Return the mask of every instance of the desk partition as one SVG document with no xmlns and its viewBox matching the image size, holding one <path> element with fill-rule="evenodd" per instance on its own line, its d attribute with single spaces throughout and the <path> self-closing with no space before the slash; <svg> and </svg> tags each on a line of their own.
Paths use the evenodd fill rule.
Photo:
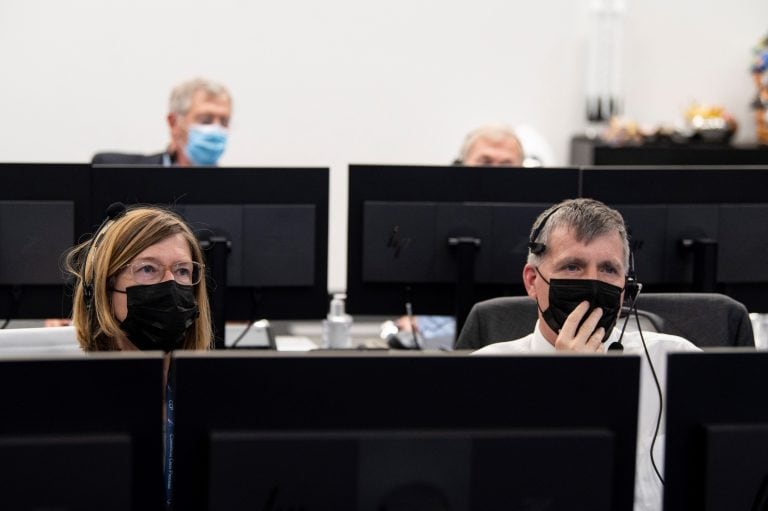
<svg viewBox="0 0 768 511">
<path fill-rule="evenodd" d="M 632 510 L 640 358 L 601 356 L 565 357 L 540 356 L 490 357 L 316 353 L 306 356 L 229 351 L 209 354 L 176 352 L 173 359 L 176 387 L 175 471 L 178 509 L 298 509 L 375 511 L 402 497 L 415 508 L 442 501 L 445 509 L 492 510 L 527 508 L 534 502 L 546 502 L 551 509 Z M 567 477 L 553 477 L 553 467 Z"/>
<path fill-rule="evenodd" d="M 163 360 L 161 353 L 108 354 L 44 356 L 0 355 L 0 441 L 0 482 L 2 509 L 54 509 L 148 511 L 164 509 L 162 462 L 163 443 Z"/>
<path fill-rule="evenodd" d="M 768 508 L 768 400 L 764 388 L 765 376 L 768 372 L 768 353 L 750 351 L 719 350 L 703 353 L 669 355 L 666 412 L 665 496 L 664 508 L 679 511 L 695 510 L 728 511 L 739 509 L 761 510 Z"/>
</svg>

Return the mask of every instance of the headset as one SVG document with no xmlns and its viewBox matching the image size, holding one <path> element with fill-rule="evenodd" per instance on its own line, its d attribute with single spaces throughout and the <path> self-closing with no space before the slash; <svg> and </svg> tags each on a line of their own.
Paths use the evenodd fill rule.
<svg viewBox="0 0 768 511">
<path fill-rule="evenodd" d="M 122 202 L 115 202 L 106 208 L 106 217 L 99 226 L 90 241 L 83 258 L 83 269 L 92 250 L 97 247 L 103 238 L 106 225 L 111 221 L 115 220 L 120 217 L 126 212 L 127 208 Z M 86 306 L 86 310 L 90 312 L 92 308 L 94 294 L 93 287 L 93 283 L 95 280 L 95 268 L 92 269 L 90 282 L 83 281 L 83 289 L 84 301 Z"/>
<path fill-rule="evenodd" d="M 630 247 L 629 260 L 629 267 L 625 279 L 624 294 L 624 300 L 631 307 L 634 303 L 642 288 L 642 284 L 638 280 L 636 275 L 634 251 Z M 539 223 L 532 231 L 529 241 L 527 245 L 531 254 L 539 256 L 545 252 L 547 244 L 537 241 L 549 218 L 563 206 L 558 206 L 551 210 Z M 625 232 L 628 232 L 626 224 L 624 224 Z"/>
</svg>

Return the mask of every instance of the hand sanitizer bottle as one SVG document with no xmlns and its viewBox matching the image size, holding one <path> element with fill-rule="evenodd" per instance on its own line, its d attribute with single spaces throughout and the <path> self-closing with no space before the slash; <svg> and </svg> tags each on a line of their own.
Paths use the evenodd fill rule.
<svg viewBox="0 0 768 511">
<path fill-rule="evenodd" d="M 322 348 L 339 349 L 351 348 L 351 336 L 350 331 L 352 323 L 352 317 L 345 313 L 345 294 L 334 294 L 330 306 L 330 310 L 327 316 L 327 319 L 323 321 Z"/>
</svg>

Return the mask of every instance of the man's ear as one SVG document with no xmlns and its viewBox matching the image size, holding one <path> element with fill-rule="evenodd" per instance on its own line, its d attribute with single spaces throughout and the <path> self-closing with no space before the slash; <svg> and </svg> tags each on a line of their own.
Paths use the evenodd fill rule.
<svg viewBox="0 0 768 511">
<path fill-rule="evenodd" d="M 535 283 L 539 276 L 536 271 L 535 266 L 530 264 L 526 264 L 523 271 L 523 282 L 526 289 L 527 295 L 535 299 L 537 298 Z"/>
</svg>

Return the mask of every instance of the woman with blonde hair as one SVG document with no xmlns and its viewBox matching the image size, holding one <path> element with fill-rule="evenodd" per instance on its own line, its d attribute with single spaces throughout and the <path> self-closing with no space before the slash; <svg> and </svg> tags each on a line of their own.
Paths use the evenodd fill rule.
<svg viewBox="0 0 768 511">
<path fill-rule="evenodd" d="M 84 351 L 141 350 L 209 349 L 213 338 L 206 285 L 203 256 L 195 235 L 181 217 L 167 209 L 151 206 L 126 206 L 116 203 L 108 209 L 108 216 L 91 239 L 72 248 L 66 258 L 66 268 L 76 279 L 73 301 L 73 322 L 80 345 Z"/>
</svg>

